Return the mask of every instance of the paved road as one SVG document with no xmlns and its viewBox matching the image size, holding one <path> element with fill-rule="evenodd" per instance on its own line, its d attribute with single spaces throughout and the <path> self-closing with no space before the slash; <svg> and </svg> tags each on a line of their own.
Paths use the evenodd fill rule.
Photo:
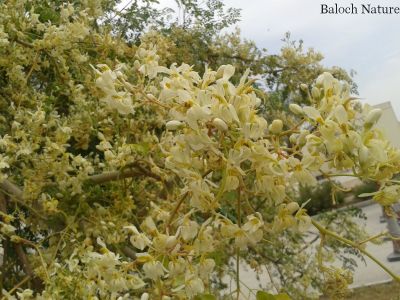
<svg viewBox="0 0 400 300">
<path fill-rule="evenodd" d="M 368 285 L 391 280 L 391 277 L 374 262 L 367 257 L 365 264 L 358 260 L 358 266 L 354 275 L 354 282 L 352 286 L 357 287 L 357 286 Z M 393 250 L 392 241 L 387 241 L 379 245 L 368 243 L 367 248 L 368 251 L 381 261 L 396 274 L 400 274 L 400 261 L 394 262 L 387 262 L 387 256 L 394 251 Z M 382 215 L 382 211 L 379 205 L 375 204 L 362 208 L 363 212 L 367 215 L 367 219 L 365 222 L 367 232 L 371 235 L 377 234 L 386 230 L 386 223 L 380 223 L 380 216 Z"/>
<path fill-rule="evenodd" d="M 391 277 L 378 265 L 367 257 L 365 257 L 365 263 L 359 259 L 355 258 L 357 262 L 358 266 L 354 274 L 352 287 L 356 287 L 385 282 L 391 280 Z M 247 295 L 240 298 L 245 299 L 252 299 L 256 297 L 248 289 L 259 290 L 260 288 L 260 282 L 265 289 L 270 282 L 270 278 L 267 272 L 263 272 L 257 280 L 253 270 L 242 265 L 240 271 L 242 283 L 241 290 Z M 357 219 L 360 224 L 364 224 L 367 232 L 372 236 L 387 230 L 386 227 L 386 223 L 380 223 L 380 217 L 382 213 L 380 206 L 376 204 L 373 204 L 362 208 L 367 218 L 366 220 Z M 366 249 L 373 255 L 387 266 L 391 270 L 396 274 L 400 274 L 400 261 L 396 262 L 388 262 L 387 257 L 393 250 L 392 241 L 386 241 L 382 244 L 376 245 L 368 242 Z M 227 289 L 232 291 L 236 289 L 235 279 L 226 277 L 224 281 L 228 284 L 229 288 Z M 341 263 L 337 265 L 341 267 Z"/>
</svg>

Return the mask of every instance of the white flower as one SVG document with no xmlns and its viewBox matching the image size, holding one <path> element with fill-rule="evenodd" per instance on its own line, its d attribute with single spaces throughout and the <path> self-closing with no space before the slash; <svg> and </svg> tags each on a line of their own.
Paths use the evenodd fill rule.
<svg viewBox="0 0 400 300">
<path fill-rule="evenodd" d="M 129 230 L 132 234 L 130 238 L 130 241 L 132 245 L 138 249 L 143 250 L 143 249 L 151 244 L 151 242 L 144 233 L 139 233 L 138 229 L 133 225 L 129 226 L 126 226 L 123 228 Z"/>
<path fill-rule="evenodd" d="M 316 84 L 323 87 L 325 91 L 325 92 L 329 89 L 333 87 L 333 85 L 335 78 L 332 76 L 333 75 L 327 72 L 325 72 L 319 76 L 316 81 Z"/>
<path fill-rule="evenodd" d="M 145 273 L 146 277 L 147 277 L 153 280 L 157 280 L 160 277 L 164 275 L 164 269 L 160 261 L 148 261 L 150 262 L 146 262 L 143 266 L 143 270 Z"/>
<path fill-rule="evenodd" d="M 23 300 L 30 299 L 33 297 L 33 291 L 29 289 L 26 289 L 21 292 L 17 292 L 18 298 L 19 300 Z"/>
<path fill-rule="evenodd" d="M 187 241 L 185 242 L 192 240 L 197 234 L 199 225 L 195 222 L 190 220 L 185 220 L 183 223 L 182 227 L 181 225 L 181 235 L 184 241 Z"/>
<path fill-rule="evenodd" d="M 348 119 L 348 117 L 347 112 L 343 106 L 344 105 L 339 105 L 335 108 L 334 113 L 335 117 L 340 125 L 341 124 L 347 123 Z"/>
<path fill-rule="evenodd" d="M 315 107 L 310 106 L 306 106 L 302 108 L 304 112 L 309 118 L 318 122 L 321 122 L 323 120 L 320 113 Z"/>
<path fill-rule="evenodd" d="M 247 216 L 248 221 L 243 225 L 242 229 L 249 233 L 253 233 L 259 229 L 264 225 L 264 222 L 262 221 L 262 217 L 260 213 L 256 213 L 256 215 L 251 215 Z"/>
<path fill-rule="evenodd" d="M 114 81 L 115 81 L 117 77 L 115 73 L 110 70 L 106 65 L 107 70 L 101 73 L 100 78 L 99 76 L 96 80 L 96 86 L 102 90 L 107 96 L 111 96 L 116 94 L 116 91 Z"/>
<path fill-rule="evenodd" d="M 217 71 L 217 77 L 221 78 L 222 76 L 223 81 L 227 81 L 234 75 L 235 71 L 235 67 L 231 65 L 223 65 L 219 67 Z"/>
<path fill-rule="evenodd" d="M 239 178 L 238 180 L 237 176 L 227 176 L 224 190 L 227 191 L 236 190 L 239 186 Z"/>
<path fill-rule="evenodd" d="M 104 95 L 100 100 L 106 103 L 110 108 L 115 109 L 121 114 L 125 115 L 130 113 L 134 114 L 134 110 L 132 104 L 131 94 L 125 91 L 118 92 L 116 91 L 115 82 L 117 79 L 117 75 L 106 66 L 104 65 L 99 65 L 100 68 L 105 69 L 105 71 L 101 73 L 98 71 L 100 75 L 96 80 L 96 86 L 101 89 Z"/>
<path fill-rule="evenodd" d="M 214 245 L 215 243 L 214 238 L 212 233 L 212 229 L 209 225 L 205 230 L 201 231 L 198 236 L 194 243 L 194 247 L 195 251 L 199 254 L 208 253 L 214 251 Z"/>
<path fill-rule="evenodd" d="M 213 259 L 209 258 L 202 260 L 199 265 L 199 274 L 202 279 L 206 279 L 209 277 L 215 266 L 215 262 Z"/>
<path fill-rule="evenodd" d="M 151 244 L 151 242 L 144 234 L 141 234 L 137 235 L 133 235 L 130 237 L 130 241 L 132 245 L 138 249 L 142 250 L 147 247 L 147 246 Z"/>
<path fill-rule="evenodd" d="M 188 273 L 185 277 L 185 287 L 186 293 L 189 298 L 191 298 L 195 296 L 200 293 L 204 292 L 204 284 L 202 280 L 198 277 L 196 275 Z"/>
<path fill-rule="evenodd" d="M 168 267 L 169 273 L 171 277 L 173 277 L 184 273 L 186 268 L 186 264 L 185 260 L 181 257 L 180 256 L 177 260 L 173 260 L 169 262 Z"/>
</svg>

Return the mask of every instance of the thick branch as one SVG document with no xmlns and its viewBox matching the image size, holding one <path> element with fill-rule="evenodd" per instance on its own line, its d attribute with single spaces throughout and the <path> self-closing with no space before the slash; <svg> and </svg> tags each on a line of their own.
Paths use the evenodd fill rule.
<svg viewBox="0 0 400 300">
<path fill-rule="evenodd" d="M 21 244 L 15 242 L 14 246 L 18 259 L 25 273 L 29 278 L 33 278 L 33 281 L 36 288 L 41 289 L 42 285 L 41 281 L 37 278 L 34 279 L 35 275 L 24 250 Z M 22 192 L 17 186 L 7 180 L 1 183 L 1 188 L 7 191 L 22 199 Z M 7 215 L 7 205 L 6 196 L 0 192 L 0 211 Z M 7 243 L 10 243 L 8 239 L 4 241 L 3 247 L 6 251 L 7 247 Z M 6 253 L 4 253 L 3 258 L 3 263 L 5 262 L 6 256 L 5 258 Z"/>
<path fill-rule="evenodd" d="M 161 178 L 157 175 L 150 172 L 144 168 L 140 166 L 138 168 L 140 171 L 134 169 L 130 169 L 121 171 L 117 171 L 107 172 L 104 173 L 91 176 L 86 180 L 89 182 L 100 184 L 105 183 L 110 181 L 119 180 L 126 178 L 132 177 L 136 175 L 145 175 L 147 176 L 161 181 Z"/>
<path fill-rule="evenodd" d="M 17 243 L 18 244 L 14 244 L 14 247 L 20 263 L 23 269 L 27 276 L 34 277 L 34 273 L 32 268 L 26 256 L 26 254 L 21 244 Z"/>
<path fill-rule="evenodd" d="M 22 198 L 23 193 L 21 189 L 18 186 L 6 179 L 2 182 L 0 184 L 0 189 L 4 191 L 8 194 L 15 196 L 13 197 L 20 201 L 23 201 L 23 196 Z"/>
<path fill-rule="evenodd" d="M 2 190 L 5 194 L 9 195 L 10 198 L 15 202 L 27 208 L 31 211 L 38 217 L 43 220 L 47 219 L 44 217 L 37 211 L 33 208 L 26 204 L 23 198 L 23 193 L 21 189 L 16 185 L 10 181 L 6 179 L 0 183 L 0 191 Z"/>
</svg>

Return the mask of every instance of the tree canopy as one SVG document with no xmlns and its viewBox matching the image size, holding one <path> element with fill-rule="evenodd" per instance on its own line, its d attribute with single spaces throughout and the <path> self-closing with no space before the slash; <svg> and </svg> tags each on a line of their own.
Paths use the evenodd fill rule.
<svg viewBox="0 0 400 300">
<path fill-rule="evenodd" d="M 343 174 L 377 182 L 381 188 L 371 196 L 387 210 L 398 199 L 400 188 L 393 176 L 400 170 L 400 151 L 392 147 L 374 126 L 381 114 L 380 110 L 361 105 L 354 96 L 357 87 L 344 69 L 323 67 L 322 55 L 286 37 L 281 53 L 273 55 L 242 38 L 239 31 L 222 34 L 222 29 L 236 23 L 239 11 L 225 8 L 222 1 L 178 1 L 182 17 L 174 19 L 171 9 L 159 9 L 153 1 L 131 1 L 127 7 L 116 9 L 117 1 L 73 1 L 11 0 L 0 3 L 0 237 L 2 253 L 0 285 L 5 299 L 225 299 L 247 297 L 241 282 L 240 265 L 250 266 L 255 274 L 266 267 L 271 275 L 271 283 L 249 296 L 258 299 L 315 299 L 320 291 L 336 300 L 345 297 L 354 261 L 345 254 L 372 256 L 364 248 L 365 233 L 349 218 L 360 214 L 356 211 L 335 211 L 311 218 L 307 213 L 307 202 L 299 205 L 296 200 L 301 186 L 316 186 L 318 176 L 330 181 Z M 233 278 L 237 285 L 231 291 L 224 280 L 227 276 Z M 343 269 L 332 263 L 336 256 L 343 260 Z M 319 232 L 310 240 L 310 227 Z"/>
</svg>

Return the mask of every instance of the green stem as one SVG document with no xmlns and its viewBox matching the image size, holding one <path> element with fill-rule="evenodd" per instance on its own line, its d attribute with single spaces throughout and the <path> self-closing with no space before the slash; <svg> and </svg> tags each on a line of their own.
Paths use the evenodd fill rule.
<svg viewBox="0 0 400 300">
<path fill-rule="evenodd" d="M 240 262 L 240 250 L 238 246 L 236 249 L 236 274 L 237 294 L 237 300 L 239 300 L 240 296 L 240 268 L 239 264 Z M 238 227 L 241 228 L 241 189 L 240 186 L 238 190 L 237 205 L 237 219 Z"/>
<path fill-rule="evenodd" d="M 341 242 L 350 246 L 358 250 L 362 253 L 367 256 L 377 264 L 384 270 L 395 280 L 399 282 L 400 282 L 400 276 L 399 276 L 395 274 L 380 261 L 369 252 L 367 250 L 363 249 L 362 245 L 356 243 L 341 236 L 340 236 L 334 232 L 327 229 L 317 222 L 313 220 L 312 219 L 312 224 L 316 227 L 321 234 L 324 235 L 330 236 Z"/>
</svg>

